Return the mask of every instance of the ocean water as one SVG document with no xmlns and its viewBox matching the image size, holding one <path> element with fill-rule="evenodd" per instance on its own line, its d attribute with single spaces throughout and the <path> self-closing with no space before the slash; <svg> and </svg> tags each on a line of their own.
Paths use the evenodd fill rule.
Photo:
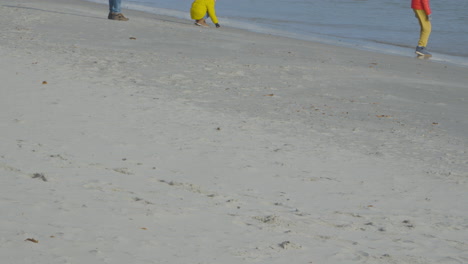
<svg viewBox="0 0 468 264">
<path fill-rule="evenodd" d="M 410 6 L 411 0 L 234 0 L 218 0 L 216 6 L 217 15 L 221 25 L 249 30 L 251 31 L 325 43 L 405 56 L 415 56 L 414 50 L 419 38 L 419 25 Z M 434 54 L 432 60 L 468 66 L 468 0 L 431 0 L 432 13 L 432 32 L 427 49 Z M 189 10 L 193 0 L 122 0 L 123 9 L 132 9 L 190 20 Z M 87 0 L 107 4 L 108 0 Z"/>
</svg>

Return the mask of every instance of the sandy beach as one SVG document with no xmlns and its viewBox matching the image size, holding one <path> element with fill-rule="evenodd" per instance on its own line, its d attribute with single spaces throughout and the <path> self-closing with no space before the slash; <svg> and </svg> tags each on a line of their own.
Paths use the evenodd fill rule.
<svg viewBox="0 0 468 264">
<path fill-rule="evenodd" d="M 392 264 L 468 264 L 468 68 L 409 57 L 381 54 L 249 32 L 231 28 L 199 28 L 190 21 L 125 10 L 129 22 L 109 21 L 108 6 L 73 0 L 17 0 L 0 2 L 0 211 L 0 259 L 2 264 L 109 263 L 115 264 L 144 263 L 236 264 L 240 263 L 297 264 L 385 263 Z"/>
</svg>

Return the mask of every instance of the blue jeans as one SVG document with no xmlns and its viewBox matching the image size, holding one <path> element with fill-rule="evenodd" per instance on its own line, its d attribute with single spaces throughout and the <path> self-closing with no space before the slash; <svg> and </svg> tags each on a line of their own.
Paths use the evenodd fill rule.
<svg viewBox="0 0 468 264">
<path fill-rule="evenodd" d="M 121 0 L 109 0 L 109 6 L 110 12 L 117 13 L 121 13 Z"/>
</svg>

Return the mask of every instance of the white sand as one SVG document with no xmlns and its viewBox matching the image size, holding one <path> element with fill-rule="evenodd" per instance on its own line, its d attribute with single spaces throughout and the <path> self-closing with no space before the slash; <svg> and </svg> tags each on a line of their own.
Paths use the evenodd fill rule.
<svg viewBox="0 0 468 264">
<path fill-rule="evenodd" d="M 468 69 L 418 59 L 379 54 L 247 32 L 224 27 L 205 29 L 193 26 L 192 22 L 128 11 L 129 22 L 107 21 L 107 6 L 72 0 L 2 0 L 0 4 L 0 137 L 0 260 L 1 264 L 102 263 L 122 264 L 157 263 L 223 264 L 252 263 L 400 263 L 422 264 L 468 263 L 468 135 Z"/>
</svg>

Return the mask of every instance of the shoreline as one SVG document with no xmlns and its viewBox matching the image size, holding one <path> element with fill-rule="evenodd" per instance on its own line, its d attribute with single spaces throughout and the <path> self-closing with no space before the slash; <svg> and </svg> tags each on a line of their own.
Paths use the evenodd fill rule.
<svg viewBox="0 0 468 264">
<path fill-rule="evenodd" d="M 179 19 L 130 10 L 124 12 L 129 22 L 107 20 L 107 8 L 90 2 L 69 0 L 18 0 L 13 4 L 0 4 L 0 22 L 5 29 L 0 36 L 0 91 L 0 203 L 2 209 L 0 237 L 0 256 L 7 263 L 224 263 L 338 263 L 357 264 L 380 263 L 418 264 L 463 263 L 468 260 L 468 246 L 464 236 L 468 217 L 466 168 L 468 139 L 467 68 L 263 34 L 225 27 L 220 30 L 205 30 Z"/>
<path fill-rule="evenodd" d="M 227 27 L 248 31 L 248 32 L 282 37 L 322 44 L 335 46 L 355 49 L 363 51 L 377 52 L 382 54 L 393 55 L 410 58 L 418 58 L 414 53 L 414 48 L 409 45 L 404 46 L 386 43 L 380 41 L 349 39 L 343 37 L 339 37 L 326 35 L 316 34 L 308 36 L 295 33 L 287 32 L 283 30 L 269 29 L 246 24 L 242 26 L 232 27 L 230 26 L 231 22 L 227 18 Z M 183 19 L 181 14 L 175 15 L 181 11 L 176 10 L 165 9 L 141 6 L 133 4 L 127 4 L 125 9 L 156 15 L 160 15 L 164 17 L 169 17 L 185 21 L 191 21 L 188 15 Z M 438 63 L 463 67 L 468 67 L 468 56 L 456 56 L 453 54 L 447 54 L 436 52 L 432 52 L 433 55 L 431 61 Z M 91 0 L 80 0 L 103 5 L 107 5 Z M 174 12 L 172 15 L 165 14 Z"/>
</svg>

